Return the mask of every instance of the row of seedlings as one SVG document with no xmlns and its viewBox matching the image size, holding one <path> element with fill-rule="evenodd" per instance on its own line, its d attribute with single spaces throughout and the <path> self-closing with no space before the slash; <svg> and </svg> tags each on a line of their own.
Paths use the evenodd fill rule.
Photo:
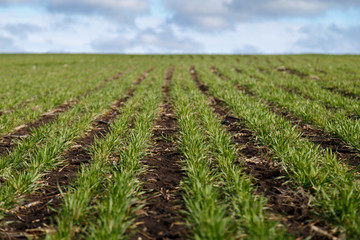
<svg viewBox="0 0 360 240">
<path fill-rule="evenodd" d="M 134 95 L 125 105 L 121 112 L 120 117 L 114 120 L 106 137 L 97 141 L 90 151 L 92 159 L 88 166 L 82 166 L 78 178 L 63 194 L 63 203 L 56 219 L 56 232 L 48 235 L 48 239 L 89 238 L 96 239 L 124 239 L 131 231 L 134 214 L 141 206 L 139 199 L 142 192 L 137 178 L 144 169 L 139 163 L 140 159 L 145 155 L 152 124 L 160 97 L 160 86 L 161 82 L 157 76 L 159 71 L 155 71 L 155 80 L 149 77 L 141 83 Z"/>
<path fill-rule="evenodd" d="M 322 210 L 318 214 L 324 217 L 339 228 L 332 229 L 334 233 L 343 233 L 350 239 L 357 239 L 360 235 L 360 208 L 360 194 L 359 196 L 360 186 L 358 177 L 353 171 L 349 171 L 348 166 L 341 164 L 332 152 L 322 150 L 313 143 L 301 137 L 301 135 L 291 123 L 283 118 L 271 112 L 268 106 L 264 105 L 262 101 L 237 90 L 231 81 L 223 81 L 211 74 L 204 68 L 201 72 L 210 90 L 211 94 L 224 101 L 236 116 L 244 120 L 248 128 L 255 132 L 259 140 L 270 147 L 274 155 L 273 159 L 280 162 L 287 173 L 290 180 L 307 190 L 309 193 L 314 195 L 314 200 L 310 203 L 316 205 Z"/>
<path fill-rule="evenodd" d="M 196 85 L 190 80 L 189 76 L 183 76 L 179 73 L 175 75 L 173 92 L 175 109 L 178 115 L 180 130 L 180 149 L 184 156 L 183 167 L 187 175 L 184 185 L 186 210 L 189 227 L 195 239 L 223 239 L 238 238 L 261 239 L 281 239 L 286 236 L 282 227 L 277 227 L 279 222 L 266 218 L 265 207 L 266 200 L 261 196 L 254 195 L 255 190 L 250 177 L 243 173 L 241 166 L 235 164 L 239 156 L 235 147 L 232 143 L 232 136 L 225 131 L 217 117 L 209 106 L 207 100 L 197 89 Z"/>
</svg>

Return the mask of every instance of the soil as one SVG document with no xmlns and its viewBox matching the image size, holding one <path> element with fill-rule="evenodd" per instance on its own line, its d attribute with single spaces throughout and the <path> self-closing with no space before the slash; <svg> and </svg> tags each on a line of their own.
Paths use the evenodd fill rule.
<svg viewBox="0 0 360 240">
<path fill-rule="evenodd" d="M 147 204 L 139 213 L 134 225 L 136 225 L 138 232 L 134 235 L 132 239 L 184 239 L 187 227 L 182 221 L 183 217 L 179 210 L 183 208 L 182 197 L 179 188 L 180 182 L 184 175 L 183 171 L 180 166 L 181 155 L 177 150 L 177 146 L 176 141 L 178 129 L 177 122 L 171 102 L 169 94 L 172 76 L 174 69 L 172 68 L 167 71 L 165 76 L 163 89 L 164 99 L 157 117 L 151 140 L 153 144 L 149 149 L 150 155 L 141 161 L 145 165 L 150 169 L 141 175 L 141 179 L 143 182 L 143 188 L 145 191 L 144 197 Z"/>
<path fill-rule="evenodd" d="M 307 74 L 303 73 L 298 70 L 289 68 L 284 66 L 280 66 L 276 68 L 276 70 L 284 73 L 288 73 L 290 74 L 299 76 L 300 78 L 304 78 L 308 76 Z"/>
<path fill-rule="evenodd" d="M 210 69 L 211 72 L 223 80 L 227 80 L 229 79 L 220 72 L 218 70 L 215 66 L 211 66 Z M 194 78 L 194 73 L 193 76 Z"/>
<path fill-rule="evenodd" d="M 262 73 L 269 73 L 269 71 L 263 68 L 260 67 L 256 69 L 258 70 L 258 71 Z"/>
<path fill-rule="evenodd" d="M 243 70 L 239 68 L 234 68 L 234 70 L 238 73 L 243 73 Z"/>
<path fill-rule="evenodd" d="M 323 88 L 335 93 L 338 93 L 346 97 L 348 97 L 354 99 L 360 100 L 360 96 L 356 95 L 357 94 L 347 92 L 343 90 L 339 89 L 335 87 L 323 87 Z"/>
<path fill-rule="evenodd" d="M 87 164 L 91 161 L 91 157 L 87 149 L 94 144 L 95 139 L 104 138 L 109 131 L 111 122 L 120 114 L 120 110 L 128 99 L 133 96 L 135 89 L 131 88 L 125 96 L 114 103 L 109 111 L 99 117 L 92 123 L 91 130 L 82 137 L 75 141 L 75 143 L 62 157 L 66 164 L 61 168 L 51 172 L 44 177 L 42 181 L 44 187 L 31 194 L 26 196 L 23 204 L 8 212 L 8 216 L 0 222 L 11 222 L 3 227 L 0 232 L 0 239 L 18 239 L 39 238 L 46 234 L 47 231 L 55 231 L 48 227 L 52 222 L 58 208 L 61 206 L 61 196 L 59 187 L 65 192 L 67 188 L 76 178 L 79 170 L 82 165 Z M 148 74 L 153 69 L 149 69 L 135 80 L 134 85 L 138 85 Z"/>
<path fill-rule="evenodd" d="M 256 137 L 252 131 L 246 128 L 243 120 L 235 117 L 227 110 L 224 102 L 210 95 L 208 91 L 208 87 L 201 83 L 197 75 L 193 65 L 189 71 L 193 79 L 197 84 L 199 88 L 208 98 L 214 111 L 218 116 L 227 131 L 233 135 L 233 140 L 240 151 L 240 157 L 237 164 L 241 164 L 244 168 L 245 172 L 254 178 L 254 182 L 257 188 L 256 193 L 267 197 L 268 201 L 267 206 L 271 212 L 281 219 L 281 222 L 290 234 L 302 239 L 310 236 L 314 239 L 331 239 L 333 236 L 329 233 L 331 226 L 327 225 L 324 221 L 315 216 L 316 209 L 311 206 L 311 196 L 300 187 L 295 186 L 288 182 L 286 174 L 279 164 L 272 161 L 272 155 L 270 149 L 256 141 Z"/>
</svg>

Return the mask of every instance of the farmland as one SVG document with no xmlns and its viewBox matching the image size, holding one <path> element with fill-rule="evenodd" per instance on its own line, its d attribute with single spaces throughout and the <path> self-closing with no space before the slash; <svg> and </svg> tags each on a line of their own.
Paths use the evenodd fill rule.
<svg viewBox="0 0 360 240">
<path fill-rule="evenodd" d="M 360 73 L 358 56 L 302 55 L 257 56 L 216 55 L 0 55 L 0 239 L 306 239 L 360 239 Z"/>
</svg>

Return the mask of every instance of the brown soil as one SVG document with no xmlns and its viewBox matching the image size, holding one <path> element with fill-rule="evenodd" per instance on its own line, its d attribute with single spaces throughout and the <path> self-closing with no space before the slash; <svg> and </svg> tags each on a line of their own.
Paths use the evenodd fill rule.
<svg viewBox="0 0 360 240">
<path fill-rule="evenodd" d="M 357 94 L 347 92 L 343 90 L 339 89 L 335 87 L 323 87 L 323 88 L 335 93 L 338 93 L 346 97 L 348 97 L 354 99 L 360 100 L 360 96 L 356 95 Z"/>
<path fill-rule="evenodd" d="M 48 227 L 56 214 L 56 210 L 61 206 L 61 195 L 59 189 L 59 185 L 64 192 L 66 188 L 76 179 L 78 172 L 83 164 L 87 164 L 91 161 L 91 157 L 87 149 L 94 144 L 95 138 L 104 138 L 110 130 L 110 124 L 120 113 L 119 109 L 122 108 L 126 101 L 133 96 L 135 89 L 131 88 L 125 96 L 114 103 L 109 111 L 99 117 L 92 123 L 91 130 L 82 137 L 75 141 L 75 143 L 67 152 L 63 154 L 63 159 L 66 164 L 61 168 L 51 172 L 44 177 L 42 183 L 45 185 L 37 191 L 29 195 L 25 196 L 25 200 L 23 204 L 8 212 L 9 215 L 0 222 L 4 223 L 9 221 L 13 222 L 0 229 L 0 239 L 18 239 L 37 238 L 42 236 L 48 231 L 54 231 Z M 138 85 L 147 76 L 151 69 L 150 69 L 137 78 L 134 85 Z"/>
<path fill-rule="evenodd" d="M 327 72 L 325 70 L 317 68 L 316 70 L 318 73 L 327 74 Z"/>
<path fill-rule="evenodd" d="M 138 217 L 134 224 L 137 228 L 138 232 L 133 237 L 133 239 L 183 239 L 186 232 L 186 226 L 182 221 L 182 217 L 180 211 L 183 207 L 182 198 L 179 189 L 180 182 L 183 177 L 183 172 L 180 166 L 181 155 L 177 151 L 176 139 L 178 130 L 176 119 L 169 95 L 171 80 L 174 69 L 170 68 L 165 75 L 163 90 L 165 96 L 156 120 L 151 140 L 153 144 L 150 148 L 150 155 L 141 161 L 150 169 L 141 175 L 141 179 L 143 182 L 143 187 L 146 192 L 144 195 L 147 205 L 138 212 Z"/>
<path fill-rule="evenodd" d="M 280 66 L 276 68 L 276 70 L 284 73 L 288 73 L 290 74 L 299 76 L 301 78 L 307 77 L 308 75 L 299 71 L 299 70 L 288 68 L 284 66 Z"/>
<path fill-rule="evenodd" d="M 243 70 L 239 68 L 234 68 L 234 70 L 238 73 L 243 73 Z"/>
<path fill-rule="evenodd" d="M 218 115 L 227 131 L 233 135 L 233 140 L 240 151 L 240 158 L 238 163 L 242 165 L 246 173 L 251 174 L 257 187 L 257 194 L 266 196 L 268 200 L 267 206 L 271 212 L 281 218 L 281 223 L 285 225 L 289 233 L 300 238 L 305 238 L 310 236 L 314 239 L 328 239 L 333 236 L 328 233 L 330 227 L 312 213 L 317 210 L 310 205 L 311 201 L 309 194 L 302 189 L 289 183 L 285 173 L 279 164 L 272 162 L 272 155 L 270 149 L 256 141 L 256 137 L 253 132 L 245 127 L 244 121 L 237 118 L 230 114 L 226 107 L 224 102 L 210 95 L 207 87 L 202 84 L 197 75 L 194 67 L 190 69 L 193 80 L 197 83 L 200 90 L 208 97 L 214 112 Z"/>
<path fill-rule="evenodd" d="M 211 72 L 223 80 L 227 80 L 229 79 L 220 72 L 218 70 L 215 66 L 211 66 L 210 69 Z M 194 74 L 191 75 L 194 77 Z M 195 72 L 196 74 L 196 71 Z"/>
<path fill-rule="evenodd" d="M 257 70 L 262 73 L 269 73 L 269 71 L 260 67 L 257 69 Z"/>
<path fill-rule="evenodd" d="M 106 80 L 94 88 L 80 95 L 74 100 L 68 101 L 53 109 L 49 110 L 45 113 L 41 115 L 38 119 L 33 121 L 33 122 L 16 127 L 13 132 L 9 134 L 2 137 L 0 144 L 0 155 L 13 151 L 11 150 L 17 145 L 16 141 L 25 138 L 30 135 L 33 130 L 37 129 L 46 124 L 52 122 L 56 120 L 60 114 L 66 111 L 76 104 L 80 98 L 88 96 L 91 93 L 105 86 L 109 82 L 119 79 L 123 74 L 122 72 L 118 72 L 117 74 Z"/>
</svg>

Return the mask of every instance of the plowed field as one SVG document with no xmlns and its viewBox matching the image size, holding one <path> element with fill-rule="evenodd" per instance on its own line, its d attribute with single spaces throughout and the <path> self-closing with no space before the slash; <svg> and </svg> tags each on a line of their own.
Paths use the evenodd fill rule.
<svg viewBox="0 0 360 240">
<path fill-rule="evenodd" d="M 360 239 L 360 72 L 358 56 L 303 55 L 293 56 L 182 55 L 0 55 L 0 239 Z"/>
</svg>

